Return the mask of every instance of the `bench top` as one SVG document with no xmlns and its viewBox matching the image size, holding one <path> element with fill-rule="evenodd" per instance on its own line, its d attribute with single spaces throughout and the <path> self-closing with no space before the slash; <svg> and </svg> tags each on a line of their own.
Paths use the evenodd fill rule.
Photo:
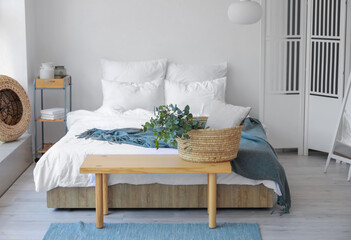
<svg viewBox="0 0 351 240">
<path fill-rule="evenodd" d="M 88 155 L 80 168 L 80 173 L 102 173 L 106 174 L 113 173 L 231 173 L 231 167 L 230 162 L 212 163 L 201 163 L 189 162 L 182 159 L 177 155 Z"/>
</svg>

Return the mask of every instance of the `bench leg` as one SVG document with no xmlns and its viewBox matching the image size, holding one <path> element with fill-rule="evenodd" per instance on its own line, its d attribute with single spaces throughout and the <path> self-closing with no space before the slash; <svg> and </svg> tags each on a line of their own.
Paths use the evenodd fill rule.
<svg viewBox="0 0 351 240">
<path fill-rule="evenodd" d="M 108 215 L 109 214 L 108 207 L 108 176 L 107 174 L 103 174 L 103 213 L 104 215 Z"/>
<path fill-rule="evenodd" d="M 211 173 L 209 174 L 208 175 L 209 179 L 209 183 L 208 187 L 209 191 L 209 204 L 208 208 L 209 214 L 209 228 L 216 228 L 216 203 L 217 193 L 216 175 L 215 173 Z"/>
<path fill-rule="evenodd" d="M 104 227 L 103 218 L 103 185 L 102 174 L 95 174 L 95 181 L 96 185 L 95 187 L 96 213 L 96 228 L 102 228 Z"/>
<path fill-rule="evenodd" d="M 207 177 L 208 178 L 207 181 L 208 179 L 207 184 L 207 212 L 209 215 L 209 201 L 210 203 L 209 196 L 209 173 Z"/>
</svg>

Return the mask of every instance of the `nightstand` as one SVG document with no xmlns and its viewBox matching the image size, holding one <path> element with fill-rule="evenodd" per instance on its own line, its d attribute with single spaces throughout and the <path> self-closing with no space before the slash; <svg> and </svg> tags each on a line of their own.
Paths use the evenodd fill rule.
<svg viewBox="0 0 351 240">
<path fill-rule="evenodd" d="M 72 109 L 72 77 L 68 75 L 62 78 L 44 79 L 36 78 L 34 82 L 34 111 L 35 133 L 35 156 L 36 162 L 38 159 L 38 154 L 44 154 L 54 143 L 49 142 L 45 142 L 44 123 L 50 123 L 48 124 L 63 122 L 65 125 L 65 135 L 67 132 L 67 94 L 69 98 L 69 111 L 73 110 Z M 37 117 L 37 90 L 40 90 L 40 109 L 43 110 L 44 108 L 44 102 L 43 97 L 44 91 L 60 90 L 64 92 L 64 118 L 60 119 L 52 120 L 41 119 L 40 117 Z M 41 135 L 42 137 L 41 146 L 38 150 L 38 122 L 41 126 Z M 69 92 L 67 91 L 69 87 Z"/>
</svg>

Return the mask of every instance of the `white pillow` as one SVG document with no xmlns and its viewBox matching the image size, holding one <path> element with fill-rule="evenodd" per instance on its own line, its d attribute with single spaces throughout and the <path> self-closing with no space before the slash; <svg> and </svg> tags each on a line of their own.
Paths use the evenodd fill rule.
<svg viewBox="0 0 351 240">
<path fill-rule="evenodd" d="M 244 107 L 227 104 L 222 101 L 216 100 L 214 100 L 209 107 L 209 116 L 207 121 L 206 126 L 213 129 L 217 129 L 230 128 L 235 126 L 239 126 L 243 120 L 247 117 L 251 109 L 251 107 Z"/>
<path fill-rule="evenodd" d="M 183 109 L 186 105 L 190 105 L 190 112 L 196 116 L 203 115 L 207 115 L 203 108 L 207 105 L 210 105 L 211 102 L 216 99 L 225 100 L 226 78 L 222 78 L 213 80 L 200 82 L 193 82 L 185 83 L 165 80 L 165 101 L 167 105 L 172 104 L 177 104 L 179 108 Z"/>
<path fill-rule="evenodd" d="M 169 63 L 167 69 L 166 79 L 171 81 L 184 82 L 195 82 L 206 81 L 226 77 L 227 71 L 227 62 L 223 62 L 223 63 L 207 65 L 191 65 L 183 64 Z"/>
<path fill-rule="evenodd" d="M 144 83 L 113 82 L 104 80 L 102 80 L 103 98 L 103 108 L 108 108 L 114 110 L 120 111 L 124 111 L 133 109 L 140 108 L 153 111 L 156 106 L 164 105 L 164 81 L 160 79 Z"/>
<path fill-rule="evenodd" d="M 104 81 L 105 80 L 111 81 L 128 82 L 138 83 L 143 82 L 147 82 L 160 79 L 164 79 L 165 77 L 167 65 L 167 60 L 165 59 L 147 61 L 133 62 L 124 62 L 112 61 L 104 59 L 101 59 L 102 71 Z"/>
</svg>

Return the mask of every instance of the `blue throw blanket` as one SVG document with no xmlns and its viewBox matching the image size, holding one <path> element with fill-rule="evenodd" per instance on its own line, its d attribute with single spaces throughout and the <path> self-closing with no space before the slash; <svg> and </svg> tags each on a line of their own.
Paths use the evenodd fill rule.
<svg viewBox="0 0 351 240">
<path fill-rule="evenodd" d="M 249 117 L 244 120 L 245 127 L 242 131 L 240 144 L 238 154 L 235 160 L 231 161 L 232 169 L 235 173 L 248 178 L 258 180 L 272 180 L 278 184 L 282 195 L 278 197 L 277 204 L 283 207 L 282 213 L 289 213 L 291 205 L 291 200 L 289 187 L 284 168 L 282 166 L 279 161 L 274 149 L 269 143 L 262 125 L 259 120 Z"/>
<path fill-rule="evenodd" d="M 288 213 L 291 206 L 290 190 L 285 173 L 272 146 L 268 143 L 265 132 L 260 122 L 256 119 L 248 117 L 244 122 L 245 127 L 242 131 L 238 155 L 236 159 L 231 161 L 232 169 L 235 173 L 248 178 L 256 180 L 271 180 L 278 183 L 282 196 L 278 197 L 277 205 L 283 206 L 282 213 Z M 110 143 L 129 144 L 149 148 L 155 148 L 154 138 L 155 139 L 154 133 L 151 131 L 144 132 L 140 129 L 131 128 L 108 130 L 103 130 L 94 128 L 86 131 L 76 137 L 80 138 L 91 139 L 112 142 Z M 168 143 L 160 142 L 159 148 L 169 148 Z"/>
</svg>

